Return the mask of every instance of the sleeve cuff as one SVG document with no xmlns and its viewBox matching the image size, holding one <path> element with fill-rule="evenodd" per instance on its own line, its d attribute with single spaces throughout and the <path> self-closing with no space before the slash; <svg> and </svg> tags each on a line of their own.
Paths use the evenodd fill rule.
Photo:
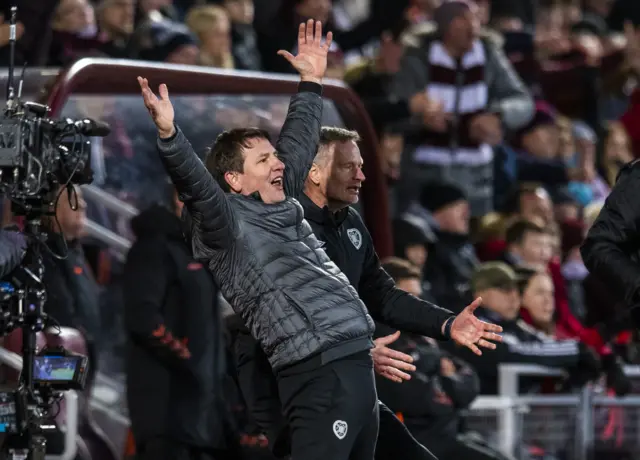
<svg viewBox="0 0 640 460">
<path fill-rule="evenodd" d="M 314 82 L 306 81 L 301 81 L 298 86 L 298 93 L 305 92 L 311 92 L 316 94 L 320 96 L 322 96 L 323 89 L 322 85 Z"/>
<path fill-rule="evenodd" d="M 444 339 L 446 340 L 450 340 L 451 338 L 451 331 L 452 325 L 456 317 L 454 316 L 450 316 L 445 322 L 443 334 Z"/>
<path fill-rule="evenodd" d="M 160 143 L 168 144 L 174 141 L 178 134 L 180 130 L 177 124 L 173 124 L 175 129 L 174 133 L 171 137 L 167 138 L 162 138 L 159 136 L 157 136 Z"/>
</svg>

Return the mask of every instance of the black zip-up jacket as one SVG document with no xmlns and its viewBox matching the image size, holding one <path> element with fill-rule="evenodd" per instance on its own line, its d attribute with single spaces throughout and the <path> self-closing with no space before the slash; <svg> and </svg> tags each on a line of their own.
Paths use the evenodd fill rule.
<svg viewBox="0 0 640 460">
<path fill-rule="evenodd" d="M 342 271 L 357 290 L 372 317 L 377 321 L 396 329 L 419 334 L 442 340 L 441 327 L 448 318 L 454 315 L 451 311 L 415 297 L 396 287 L 395 282 L 382 268 L 373 244 L 373 240 L 358 212 L 354 208 L 348 207 L 336 213 L 331 213 L 328 208 L 319 208 L 303 193 L 299 198 L 304 210 L 305 216 L 318 240 L 329 257 Z"/>
<path fill-rule="evenodd" d="M 284 178 L 285 201 L 266 205 L 256 193 L 250 196 L 226 194 L 205 167 L 179 128 L 171 139 L 158 139 L 160 157 L 190 215 L 193 253 L 197 259 L 207 264 L 224 296 L 260 344 L 276 372 L 314 356 L 319 365 L 371 348 L 374 323 L 354 288 L 322 249 L 309 224 L 304 220 L 302 207 L 296 199 L 302 192 L 304 182 L 318 148 L 322 110 L 321 85 L 303 82 L 298 93 L 292 98 L 286 120 L 276 146 L 279 157 L 285 165 Z"/>
<path fill-rule="evenodd" d="M 377 320 L 394 328 L 442 339 L 441 326 L 454 313 L 417 298 L 397 288 L 394 282 L 381 266 L 374 248 L 372 239 L 361 217 L 355 209 L 348 207 L 336 213 L 316 205 L 304 193 L 299 197 L 307 219 L 325 252 L 337 265 L 357 289 L 372 316 Z M 273 373 L 268 367 L 265 356 L 246 330 L 234 330 L 234 351 L 237 362 L 240 386 L 255 423 L 267 434 L 274 452 L 278 455 L 286 454 L 288 437 Z"/>
<path fill-rule="evenodd" d="M 142 449 L 145 442 L 156 436 L 167 437 L 195 447 L 206 448 L 222 448 L 222 415 L 216 394 L 220 393 L 224 356 L 222 321 L 217 306 L 217 289 L 210 274 L 202 264 L 194 260 L 182 235 L 180 218 L 161 206 L 153 206 L 133 219 L 131 223 L 137 239 L 128 253 L 124 274 L 125 325 L 128 337 L 126 358 L 127 392 L 128 406 L 136 444 Z"/>
<path fill-rule="evenodd" d="M 581 249 L 582 258 L 589 271 L 608 287 L 612 295 L 611 304 L 621 301 L 628 307 L 637 327 L 640 325 L 640 268 L 640 206 L 637 201 L 640 194 L 640 162 L 637 160 L 630 163 L 621 170 L 616 182 L 599 215 L 589 231 Z M 612 323 L 620 318 L 611 317 Z"/>
</svg>

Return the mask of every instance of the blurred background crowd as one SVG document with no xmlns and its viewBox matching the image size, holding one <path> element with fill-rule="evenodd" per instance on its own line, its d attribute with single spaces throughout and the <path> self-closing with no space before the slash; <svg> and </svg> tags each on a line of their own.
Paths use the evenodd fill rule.
<svg viewBox="0 0 640 460">
<path fill-rule="evenodd" d="M 503 363 L 530 363 L 566 370 L 568 378 L 522 380 L 520 391 L 534 394 L 570 393 L 590 384 L 604 395 L 626 396 L 638 391 L 622 367 L 640 363 L 640 338 L 626 318 L 617 294 L 589 274 L 578 250 L 622 168 L 640 155 L 640 0 L 464 0 L 441 6 L 439 0 L 24 0 L 20 2 L 16 64 L 56 68 L 69 66 L 82 57 L 129 59 L 218 69 L 283 73 L 294 72 L 277 50 L 295 51 L 298 23 L 309 18 L 320 20 L 335 34 L 327 73 L 353 90 L 361 99 L 377 136 L 377 164 L 364 167 L 382 171 L 381 193 L 388 196 L 394 255 L 384 265 L 400 287 L 458 313 L 478 295 L 485 299 L 480 314 L 505 328 L 505 343 L 480 357 L 404 333 L 394 347 L 419 357 L 417 377 L 400 385 L 379 379 L 380 398 L 401 415 L 416 437 L 444 459 L 455 451 L 441 450 L 439 439 L 471 435 L 472 428 L 462 417 L 477 396 L 497 394 L 499 367 Z M 69 116 L 90 116 L 111 123 L 112 132 L 95 151 L 96 186 L 138 210 L 158 201 L 173 202 L 154 152 L 155 133 L 137 96 L 110 97 L 93 95 L 72 97 L 63 112 Z M 66 285 L 54 308 L 64 325 L 81 328 L 95 343 L 101 373 L 118 382 L 126 372 L 122 363 L 127 337 L 127 283 L 101 280 L 100 256 L 88 246 L 78 245 L 70 270 L 84 280 L 69 284 L 59 269 L 52 284 Z M 236 96 L 176 96 L 178 122 L 199 152 L 224 128 L 257 125 L 276 133 L 284 120 L 289 97 L 252 95 Z M 636 418 L 614 408 L 598 411 L 602 451 L 597 458 L 633 458 L 639 444 Z M 170 239 L 175 237 L 175 226 L 152 212 L 132 220 L 114 215 L 89 200 L 81 207 L 92 220 L 133 241 L 159 233 Z M 522 447 L 522 458 L 569 459 L 570 449 L 546 441 L 575 421 L 568 418 L 555 426 L 553 410 L 548 407 Z M 259 458 L 269 458 L 268 450 L 229 383 L 227 402 L 243 446 Z M 62 200 L 59 211 L 67 240 L 76 241 L 82 234 L 82 220 Z M 0 25 L 0 66 L 9 64 L 7 4 Z M 328 100 L 323 121 L 325 125 L 342 125 L 339 115 Z M 476 442 L 496 444 L 490 429 Z"/>
</svg>

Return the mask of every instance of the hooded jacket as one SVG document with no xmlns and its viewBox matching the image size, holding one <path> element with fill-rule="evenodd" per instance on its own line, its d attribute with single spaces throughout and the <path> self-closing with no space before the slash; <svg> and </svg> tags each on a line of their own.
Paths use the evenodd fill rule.
<svg viewBox="0 0 640 460">
<path fill-rule="evenodd" d="M 217 307 L 217 289 L 210 274 L 202 264 L 193 259 L 189 248 L 183 239 L 180 219 L 164 207 L 153 206 L 132 219 L 131 225 L 137 239 L 128 253 L 124 271 L 125 326 L 128 334 L 126 365 L 128 405 L 136 444 L 141 446 L 152 437 L 165 436 L 186 444 L 202 448 L 221 448 L 221 412 L 216 395 L 220 392 L 224 357 L 220 316 Z"/>
</svg>

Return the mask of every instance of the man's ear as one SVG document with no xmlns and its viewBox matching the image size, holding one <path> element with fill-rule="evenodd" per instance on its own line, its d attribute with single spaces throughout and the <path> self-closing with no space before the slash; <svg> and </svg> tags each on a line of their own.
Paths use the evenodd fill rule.
<svg viewBox="0 0 640 460">
<path fill-rule="evenodd" d="M 241 193 L 242 189 L 240 182 L 240 178 L 237 172 L 232 172 L 230 171 L 225 173 L 224 177 L 232 192 L 239 193 Z"/>
<path fill-rule="evenodd" d="M 315 163 L 313 163 L 311 168 L 308 174 L 308 178 L 314 185 L 318 186 L 320 183 L 320 179 L 321 171 L 319 166 Z"/>
</svg>

